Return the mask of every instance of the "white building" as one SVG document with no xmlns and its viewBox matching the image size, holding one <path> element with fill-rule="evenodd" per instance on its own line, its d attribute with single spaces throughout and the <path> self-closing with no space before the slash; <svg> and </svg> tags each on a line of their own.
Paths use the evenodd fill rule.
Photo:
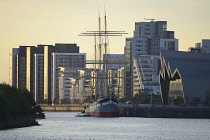
<svg viewBox="0 0 210 140">
<path fill-rule="evenodd" d="M 126 82 L 125 78 L 126 79 L 124 75 L 125 75 L 124 68 L 120 68 L 122 69 L 118 69 L 118 77 L 121 77 L 116 80 L 118 80 L 117 84 L 118 82 L 118 86 L 117 89 L 114 90 L 117 91 L 119 95 L 119 98 L 124 98 L 125 96 L 124 92 L 125 94 L 124 90 L 125 92 L 125 80 Z"/>
<path fill-rule="evenodd" d="M 133 38 L 132 39 L 132 48 L 131 46 L 132 50 L 132 56 L 134 56 L 147 55 L 148 53 L 148 46 L 149 44 L 148 43 L 149 39 L 147 38 L 139 38 L 135 37 Z"/>
<path fill-rule="evenodd" d="M 134 62 L 137 57 L 144 55 L 154 55 L 159 56 L 161 50 L 169 50 L 178 51 L 178 39 L 174 38 L 174 31 L 167 31 L 167 21 L 155 21 L 152 18 L 150 22 L 136 22 L 135 25 L 134 37 L 132 38 L 126 38 L 126 42 L 124 50 L 126 64 L 125 65 L 125 75 L 126 79 L 125 86 L 125 96 L 129 97 L 133 96 L 136 92 L 134 92 L 134 81 Z M 150 59 L 150 57 L 147 58 Z"/>
<path fill-rule="evenodd" d="M 92 75 L 93 69 L 81 68 L 68 68 L 60 67 L 59 74 L 58 72 L 59 86 L 59 103 L 68 103 L 73 102 L 77 100 L 84 101 L 84 100 L 92 98 L 95 94 L 94 85 L 95 83 L 92 82 Z M 94 79 L 93 81 L 95 81 Z"/>
<path fill-rule="evenodd" d="M 59 86 L 58 77 L 59 67 L 79 68 L 85 68 L 85 66 L 86 66 L 84 62 L 86 59 L 86 54 L 84 53 L 52 53 L 52 67 L 51 71 L 52 75 L 52 90 L 51 88 L 52 96 L 52 101 L 59 100 Z"/>
<path fill-rule="evenodd" d="M 75 85 L 75 82 L 72 83 L 72 81 L 76 81 L 75 77 L 76 78 L 77 78 L 79 73 L 78 74 L 78 70 L 77 68 L 59 67 L 58 77 L 59 83 L 58 92 L 59 90 L 59 103 L 70 103 L 70 93 L 72 92 L 70 92 L 73 85 Z"/>
<path fill-rule="evenodd" d="M 133 82 L 134 86 L 133 89 L 133 94 L 135 95 L 140 93 L 149 94 L 160 94 L 159 74 L 159 56 L 142 55 L 142 56 L 135 57 L 134 62 L 134 73 Z"/>
<path fill-rule="evenodd" d="M 123 98 L 124 96 L 124 78 L 125 80 L 124 73 L 124 68 L 119 68 L 121 69 L 109 70 L 108 71 L 108 89 L 109 95 L 115 96 L 119 98 Z"/>
<path fill-rule="evenodd" d="M 70 102 L 74 102 L 75 100 L 79 98 L 77 93 L 79 92 L 78 81 L 76 78 L 69 78 L 70 84 L 70 92 L 69 99 L 70 97 Z"/>
<path fill-rule="evenodd" d="M 78 85 L 79 88 L 78 93 L 80 96 L 81 97 L 84 99 L 90 98 L 94 97 L 92 96 L 95 95 L 94 87 L 94 83 L 92 83 L 92 73 L 93 69 L 82 69 L 84 70 L 79 70 L 79 74 Z"/>
<path fill-rule="evenodd" d="M 160 48 L 161 52 L 163 50 L 171 50 L 178 51 L 178 39 L 160 39 Z"/>
</svg>

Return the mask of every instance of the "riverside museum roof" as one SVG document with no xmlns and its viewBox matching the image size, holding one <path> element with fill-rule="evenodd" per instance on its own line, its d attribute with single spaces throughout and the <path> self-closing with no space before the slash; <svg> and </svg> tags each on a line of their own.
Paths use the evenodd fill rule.
<svg viewBox="0 0 210 140">
<path fill-rule="evenodd" d="M 201 102 L 205 100 L 205 95 L 209 92 L 210 95 L 210 54 L 204 53 L 183 52 L 177 51 L 161 51 L 161 63 L 160 80 L 162 83 L 161 85 L 163 97 L 165 97 L 165 102 L 167 102 L 168 94 L 170 85 L 170 81 L 173 81 L 177 79 L 181 79 L 181 83 L 183 88 L 183 96 L 185 97 L 192 98 L 196 97 L 200 98 Z M 167 86 L 168 83 L 168 88 Z"/>
</svg>

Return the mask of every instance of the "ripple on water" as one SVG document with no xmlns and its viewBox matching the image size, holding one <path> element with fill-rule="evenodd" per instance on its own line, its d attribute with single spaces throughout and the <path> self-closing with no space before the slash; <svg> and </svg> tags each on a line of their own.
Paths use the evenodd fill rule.
<svg viewBox="0 0 210 140">
<path fill-rule="evenodd" d="M 210 121 L 207 119 L 171 119 L 163 118 L 165 119 L 157 118 L 144 118 L 130 117 L 108 118 L 84 117 L 75 117 L 76 112 L 46 112 L 46 120 L 39 120 L 40 126 L 34 126 L 30 127 L 13 129 L 2 131 L 0 131 L 0 139 L 3 140 L 58 140 L 56 139 L 65 140 L 128 140 L 149 140 L 147 139 L 156 140 L 206 140 L 210 138 L 210 132 L 209 134 L 210 126 Z"/>
</svg>

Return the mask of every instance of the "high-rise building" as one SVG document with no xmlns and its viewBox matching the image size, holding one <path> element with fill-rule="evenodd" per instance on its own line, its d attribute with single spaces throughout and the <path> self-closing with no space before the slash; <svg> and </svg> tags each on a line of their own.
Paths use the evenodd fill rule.
<svg viewBox="0 0 210 140">
<path fill-rule="evenodd" d="M 19 52 L 17 56 L 18 57 L 17 64 L 17 85 L 15 85 L 19 88 L 26 88 L 26 85 L 28 88 L 28 85 L 25 84 L 28 82 L 30 82 L 29 73 L 30 75 L 31 73 L 31 67 L 29 68 L 27 68 L 28 64 L 29 66 L 31 62 L 30 57 L 31 59 L 30 53 L 32 53 L 35 51 L 33 50 L 32 49 L 33 48 L 35 48 L 35 46 L 20 46 L 19 48 Z M 31 91 L 31 88 L 29 87 L 28 90 Z M 27 48 L 32 48 L 30 52 L 30 49 Z M 29 74 L 27 74 L 28 72 Z"/>
<path fill-rule="evenodd" d="M 47 103 L 51 103 L 52 99 L 51 97 L 52 93 L 51 91 L 52 75 L 51 69 L 52 67 L 52 53 L 56 52 L 57 53 L 79 53 L 79 47 L 75 44 L 55 44 L 55 46 L 51 45 L 37 45 L 37 47 L 33 46 L 19 46 L 19 48 L 13 48 L 10 52 L 10 70 L 9 78 L 10 82 L 9 82 L 11 86 L 26 88 L 34 95 L 35 99 L 43 100 L 45 99 Z M 43 75 L 43 77 L 36 77 L 38 74 L 39 76 Z M 40 89 L 34 86 L 38 86 L 39 85 Z M 44 99 L 42 96 L 44 92 Z"/>
<path fill-rule="evenodd" d="M 160 55 L 160 51 L 163 50 L 171 50 L 178 51 L 178 39 L 174 39 L 174 31 L 167 31 L 167 21 L 155 21 L 152 18 L 150 22 L 137 22 L 135 23 L 135 27 L 134 36 L 131 38 L 126 38 L 125 46 L 124 50 L 125 58 L 126 65 L 125 63 L 125 78 L 126 76 L 125 85 L 125 96 L 129 97 L 133 96 L 133 87 L 134 89 L 133 80 L 134 66 L 133 64 L 136 57 L 143 55 Z"/>
<path fill-rule="evenodd" d="M 19 46 L 19 48 L 12 48 L 10 51 L 10 63 L 9 70 L 10 68 L 9 75 L 9 83 L 12 87 L 13 86 L 20 88 L 26 88 L 32 93 L 34 93 L 34 72 L 35 62 L 34 64 L 35 59 L 34 56 L 36 53 L 40 53 L 43 54 L 43 48 L 40 46 L 37 47 L 33 46 Z"/>
<path fill-rule="evenodd" d="M 167 31 L 167 21 L 155 21 L 151 20 L 150 22 L 135 22 L 135 24 L 134 37 L 147 38 L 155 37 L 166 38 L 174 38 L 174 31 Z"/>
<path fill-rule="evenodd" d="M 34 82 L 34 96 L 36 102 L 37 100 L 37 103 L 43 103 L 44 95 L 44 54 L 34 54 L 34 80 L 33 78 Z"/>
<path fill-rule="evenodd" d="M 75 44 L 55 44 L 55 46 L 44 46 L 44 98 L 45 102 L 51 103 L 52 101 L 52 70 L 51 72 L 52 66 L 52 54 L 53 52 L 62 53 L 79 53 L 79 47 Z"/>
</svg>

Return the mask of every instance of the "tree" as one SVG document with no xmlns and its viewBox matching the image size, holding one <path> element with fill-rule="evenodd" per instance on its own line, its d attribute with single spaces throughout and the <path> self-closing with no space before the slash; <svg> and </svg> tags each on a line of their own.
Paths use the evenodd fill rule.
<svg viewBox="0 0 210 140">
<path fill-rule="evenodd" d="M 4 123 L 4 124 L 12 122 L 15 122 L 15 120 L 21 120 L 28 121 L 25 119 L 31 120 L 35 122 L 36 119 L 44 119 L 45 117 L 43 111 L 40 106 L 36 106 L 35 101 L 31 93 L 27 90 L 23 88 L 19 89 L 15 88 L 17 87 L 12 87 L 4 83 L 2 84 L 0 84 L 0 122 Z"/>
</svg>

